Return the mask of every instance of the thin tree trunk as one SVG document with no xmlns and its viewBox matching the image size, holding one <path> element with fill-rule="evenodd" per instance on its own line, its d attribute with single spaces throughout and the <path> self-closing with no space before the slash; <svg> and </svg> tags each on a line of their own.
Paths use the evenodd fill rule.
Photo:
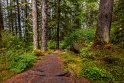
<svg viewBox="0 0 124 83">
<path fill-rule="evenodd" d="M 17 22 L 17 18 L 14 18 L 13 20 L 14 24 L 15 35 L 16 37 L 18 33 Z M 15 1 L 14 3 L 14 7 L 15 5 L 14 10 L 15 8 L 14 12 L 16 13 L 14 13 L 14 17 L 17 17 L 17 8 L 16 7 L 17 3 Z"/>
<path fill-rule="evenodd" d="M 11 8 L 10 13 L 10 15 L 13 17 L 10 17 L 11 27 L 11 31 L 14 36 L 14 29 L 13 16 L 13 12 L 12 14 L 13 10 Z M 10 6 L 13 5 L 13 1 L 11 0 L 10 1 Z"/>
<path fill-rule="evenodd" d="M 10 32 L 11 32 L 11 25 L 10 16 L 9 18 L 10 14 L 10 10 L 8 8 L 7 10 L 7 26 Z M 6 7 L 10 6 L 9 1 L 10 0 L 6 0 L 6 4 L 7 6 Z"/>
<path fill-rule="evenodd" d="M 95 46 L 100 45 L 104 45 L 108 43 L 109 43 L 110 30 L 112 18 L 112 13 L 114 0 L 100 0 L 100 5 L 98 19 L 98 23 L 96 32 L 94 44 Z"/>
<path fill-rule="evenodd" d="M 47 0 L 42 0 L 42 50 L 43 52 L 47 50 Z"/>
<path fill-rule="evenodd" d="M 59 40 L 60 42 L 59 38 L 60 40 L 60 34 L 59 36 L 60 32 L 59 30 L 60 28 L 60 11 L 61 13 L 60 8 L 60 4 L 61 0 L 56 0 L 58 1 L 58 5 L 57 16 L 57 49 L 59 49 Z"/>
<path fill-rule="evenodd" d="M 32 13 L 33 27 L 33 48 L 34 50 L 38 49 L 38 31 L 37 18 L 37 8 L 36 4 L 37 0 L 32 0 Z"/>
<path fill-rule="evenodd" d="M 1 1 L 0 4 L 0 49 L 2 46 L 2 30 L 4 29 L 3 20 L 2 12 L 1 7 Z"/>
<path fill-rule="evenodd" d="M 15 23 L 15 34 L 17 37 L 18 32 L 17 23 L 17 19 L 15 17 L 14 21 L 15 21 L 14 25 Z M 15 14 L 15 16 L 16 16 L 16 15 Z"/>
<path fill-rule="evenodd" d="M 22 37 L 22 35 L 21 24 L 20 13 L 19 0 L 17 0 L 17 5 L 18 17 L 18 24 L 19 32 L 19 36 Z"/>
<path fill-rule="evenodd" d="M 28 15 L 28 7 L 27 0 L 25 0 L 26 5 L 25 6 L 25 22 L 24 20 L 25 28 L 25 39 L 27 42 L 30 41 L 29 38 L 28 29 L 28 25 L 27 27 L 28 23 L 28 19 L 27 21 Z M 26 42 L 25 41 L 25 43 L 26 43 Z"/>
</svg>

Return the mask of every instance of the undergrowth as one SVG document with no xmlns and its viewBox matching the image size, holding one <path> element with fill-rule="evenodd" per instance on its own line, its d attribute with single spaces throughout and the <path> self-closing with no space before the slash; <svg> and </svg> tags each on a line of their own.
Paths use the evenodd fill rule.
<svg viewBox="0 0 124 83">
<path fill-rule="evenodd" d="M 13 56 L 15 55 L 10 55 L 12 56 L 10 59 L 10 64 L 9 69 L 16 72 L 17 73 L 19 73 L 25 70 L 26 69 L 31 67 L 32 66 L 32 62 L 36 59 L 36 56 L 32 53 L 28 53 L 26 54 L 19 55 L 17 54 L 16 53 L 14 58 Z"/>
<path fill-rule="evenodd" d="M 65 70 L 71 71 L 72 69 L 78 77 L 83 77 L 88 78 L 91 82 L 96 83 L 123 83 L 124 81 L 124 49 L 121 48 L 117 45 L 113 45 L 111 44 L 110 48 L 105 48 L 101 50 L 102 49 L 96 49 L 96 50 L 91 48 L 93 44 L 95 30 L 93 29 L 83 29 L 75 31 L 68 36 L 62 41 L 61 40 L 60 46 L 63 48 L 65 48 L 65 52 L 61 55 L 60 55 L 63 60 L 63 61 L 65 65 Z M 68 52 L 68 47 L 72 45 L 76 45 L 79 49 L 79 46 L 81 47 L 79 54 L 75 54 L 71 52 Z M 115 37 L 111 35 L 112 37 L 111 39 Z M 77 43 L 79 44 L 78 46 Z"/>
<path fill-rule="evenodd" d="M 37 58 L 34 53 L 30 52 L 23 52 L 23 50 L 19 50 L 15 51 L 16 50 L 12 50 L 8 49 L 10 50 L 1 51 L 0 54 L 0 79 L 3 80 L 4 80 L 18 73 L 20 73 L 27 69 L 31 68 L 33 65 L 33 63 Z"/>
<path fill-rule="evenodd" d="M 80 29 L 75 31 L 68 35 L 69 36 L 64 37 L 64 40 L 60 42 L 60 47 L 63 48 L 67 48 L 72 45 L 78 41 L 83 41 L 83 44 L 85 42 L 89 42 L 93 40 L 94 39 L 95 29 L 91 28 L 93 29 L 86 28 L 88 29 Z"/>
<path fill-rule="evenodd" d="M 61 54 L 60 55 L 60 59 L 61 57 L 64 63 L 64 64 L 65 68 L 64 66 L 65 71 L 69 71 L 75 75 L 79 75 L 81 70 L 81 59 L 78 55 L 73 53 L 74 52 L 67 51 L 69 52 L 65 52 Z"/>
<path fill-rule="evenodd" d="M 92 81 L 90 82 L 97 83 L 122 83 L 124 82 L 123 77 L 124 79 L 124 50 L 122 49 L 117 48 L 119 47 L 114 46 L 110 49 L 98 50 L 92 50 L 90 46 L 91 45 L 87 46 L 81 49 L 80 54 L 77 54 L 79 55 L 70 52 L 66 52 L 61 55 L 61 57 L 63 60 L 66 66 L 65 65 L 66 70 L 76 70 L 74 71 L 78 77 L 83 77 L 87 78 Z"/>
</svg>

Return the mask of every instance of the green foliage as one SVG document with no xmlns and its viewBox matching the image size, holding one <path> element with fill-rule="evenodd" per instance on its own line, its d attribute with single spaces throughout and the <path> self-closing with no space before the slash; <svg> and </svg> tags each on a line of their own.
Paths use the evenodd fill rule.
<svg viewBox="0 0 124 83">
<path fill-rule="evenodd" d="M 49 42 L 48 40 L 48 48 L 51 49 L 55 49 L 56 47 L 56 42 L 54 40 L 50 40 Z"/>
<path fill-rule="evenodd" d="M 118 47 L 124 48 L 124 26 L 123 28 L 124 24 L 123 21 L 124 23 L 124 13 L 123 15 L 124 11 L 124 7 L 123 3 L 124 5 L 124 0 L 117 0 L 115 4 L 115 6 L 113 16 L 114 20 L 112 24 L 111 37 L 111 39 L 112 43 L 117 44 L 120 46 Z"/>
<path fill-rule="evenodd" d="M 74 58 L 70 57 L 69 57 L 65 59 L 64 62 L 65 63 L 76 63 L 76 60 Z"/>
<path fill-rule="evenodd" d="M 27 44 L 24 38 L 16 37 L 17 36 L 12 36 L 10 40 L 8 41 L 10 41 L 9 45 L 11 45 L 8 47 L 16 49 L 29 50 L 33 48 L 31 47 L 29 47 L 33 44 L 29 42 Z"/>
<path fill-rule="evenodd" d="M 80 50 L 80 57 L 83 58 L 93 58 L 93 53 L 90 49 L 91 45 L 90 45 L 86 47 L 85 47 Z"/>
<path fill-rule="evenodd" d="M 79 40 L 85 42 L 83 43 L 87 42 L 91 42 L 94 38 L 95 29 L 79 29 L 81 30 L 77 30 L 72 33 L 68 36 L 67 35 L 64 39 L 64 41 L 62 41 L 61 47 L 63 48 L 73 45 L 75 42 Z"/>
<path fill-rule="evenodd" d="M 87 45 L 87 47 L 82 48 L 80 55 L 80 56 L 82 60 L 82 64 L 81 69 L 82 69 L 80 73 L 80 76 L 86 77 L 92 80 L 93 80 L 94 83 L 98 83 L 96 82 L 101 83 L 101 82 L 103 83 L 116 82 L 114 81 L 122 82 L 123 80 L 124 74 L 123 70 L 124 72 L 123 65 L 124 67 L 123 63 L 124 64 L 123 50 L 113 46 L 113 48 L 104 50 L 100 50 L 96 51 L 90 50 L 90 49 Z"/>
<path fill-rule="evenodd" d="M 82 10 L 83 14 L 82 12 L 82 18 L 83 16 L 82 21 L 84 24 L 84 28 L 85 26 L 88 27 L 96 27 L 97 20 L 95 19 L 97 19 L 97 15 L 99 7 L 99 0 L 81 0 L 83 1 L 82 6 L 83 4 Z M 85 24 L 86 22 L 86 26 Z"/>
<path fill-rule="evenodd" d="M 12 36 L 12 33 L 10 33 L 7 31 L 3 31 L 2 34 L 2 39 L 4 48 L 5 47 L 9 47 L 10 46 L 9 42 L 10 43 L 9 39 L 10 40 Z"/>
<path fill-rule="evenodd" d="M 23 37 L 13 36 L 13 33 L 9 33 L 9 31 L 5 31 L 1 33 L 3 34 L 2 35 L 3 47 L 5 47 L 9 49 L 12 49 L 10 48 L 14 49 L 18 50 L 19 49 L 26 50 L 30 50 L 34 47 L 32 47 L 32 42 L 27 42 L 25 38 Z"/>
<path fill-rule="evenodd" d="M 111 29 L 113 29 L 111 32 L 111 39 L 112 43 L 117 44 L 119 47 L 124 48 L 124 30 L 119 30 L 119 28 L 115 27 Z M 115 28 L 117 29 L 114 29 Z"/>
<path fill-rule="evenodd" d="M 15 51 L 9 50 L 11 51 L 7 51 L 6 54 L 8 58 L 9 62 L 9 69 L 16 72 L 17 73 L 19 73 L 32 66 L 32 62 L 36 59 L 36 56 L 33 54 L 32 53 L 22 54 Z"/>
<path fill-rule="evenodd" d="M 87 67 L 82 67 L 82 70 L 81 75 L 86 77 L 90 79 L 90 80 L 94 80 L 95 82 L 95 80 L 104 81 L 102 80 L 107 81 L 114 81 L 114 79 L 111 73 L 106 70 L 105 69 L 94 66 L 93 67 L 85 66 Z"/>
<path fill-rule="evenodd" d="M 25 70 L 32 67 L 33 66 L 33 62 L 37 59 L 35 55 L 31 51 L 27 53 L 23 52 L 25 51 L 21 49 L 19 50 L 17 50 L 13 49 L 15 50 L 9 49 L 2 49 L 4 50 L 0 50 L 0 81 L 3 80 L 5 80 L 9 78 L 18 73 L 20 73 Z"/>
<path fill-rule="evenodd" d="M 113 82 L 115 80 L 113 75 L 109 70 L 105 69 L 106 68 L 102 65 L 99 64 L 101 63 L 87 58 L 83 58 L 82 61 L 82 63 L 80 75 L 81 77 L 85 77 L 91 80 L 95 83 L 96 82 L 100 83 Z"/>
<path fill-rule="evenodd" d="M 76 70 L 76 74 L 90 79 L 94 83 L 120 83 L 124 81 L 123 79 L 124 77 L 124 50 L 120 48 L 113 45 L 112 48 L 108 49 L 100 50 L 95 50 L 91 49 L 91 47 L 92 43 L 85 43 L 85 45 L 80 51 L 80 56 L 75 56 L 80 58 L 75 58 L 74 54 L 69 54 L 67 51 L 61 55 L 63 57 L 64 61 L 65 64 L 66 62 L 66 68 L 64 69 L 71 68 L 72 68 Z M 80 61 L 77 60 L 79 59 Z M 79 65 L 80 64 L 82 65 Z"/>
<path fill-rule="evenodd" d="M 13 60 L 10 66 L 10 70 L 17 71 L 15 72 L 19 73 L 32 66 L 31 62 L 35 60 L 37 58 L 33 55 L 29 54 L 28 55 L 20 56 L 21 57 L 16 57 L 14 61 Z"/>
</svg>

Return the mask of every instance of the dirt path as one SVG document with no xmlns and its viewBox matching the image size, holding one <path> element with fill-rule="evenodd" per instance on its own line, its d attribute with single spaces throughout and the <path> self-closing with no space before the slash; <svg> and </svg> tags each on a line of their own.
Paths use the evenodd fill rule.
<svg viewBox="0 0 124 83">
<path fill-rule="evenodd" d="M 27 71 L 23 73 L 17 75 L 7 80 L 5 83 L 88 83 L 90 82 L 85 79 L 78 80 L 74 79 L 71 75 L 71 73 L 62 71 L 64 70 L 62 62 L 58 57 L 56 54 L 52 54 L 47 56 L 46 56 L 44 60 L 40 61 L 39 61 L 38 65 L 30 70 Z"/>
</svg>

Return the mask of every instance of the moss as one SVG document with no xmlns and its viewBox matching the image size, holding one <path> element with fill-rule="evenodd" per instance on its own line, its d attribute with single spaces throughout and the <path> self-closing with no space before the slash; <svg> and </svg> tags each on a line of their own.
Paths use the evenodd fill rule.
<svg viewBox="0 0 124 83">
<path fill-rule="evenodd" d="M 66 71 L 69 71 L 73 74 L 77 76 L 78 76 L 81 70 L 80 66 L 81 68 L 81 59 L 78 55 L 73 53 L 74 52 L 64 52 L 66 53 L 62 53 L 60 56 L 61 60 L 62 59 L 65 66 L 64 67 Z"/>
<path fill-rule="evenodd" d="M 71 52 L 69 52 L 67 51 L 60 55 L 61 59 L 62 58 L 65 65 L 65 69 L 69 71 L 74 72 L 78 77 L 82 76 L 90 79 L 94 81 L 91 82 L 96 83 L 104 83 L 114 82 L 118 82 L 122 83 L 124 81 L 123 77 L 124 78 L 124 49 L 122 49 L 114 45 L 109 49 L 95 50 L 91 50 L 90 45 L 89 46 L 85 46 L 80 53 L 80 55 L 75 54 Z M 94 75 L 98 77 L 94 78 Z M 95 73 L 96 72 L 98 73 Z M 109 79 L 109 82 L 108 81 Z"/>
</svg>

